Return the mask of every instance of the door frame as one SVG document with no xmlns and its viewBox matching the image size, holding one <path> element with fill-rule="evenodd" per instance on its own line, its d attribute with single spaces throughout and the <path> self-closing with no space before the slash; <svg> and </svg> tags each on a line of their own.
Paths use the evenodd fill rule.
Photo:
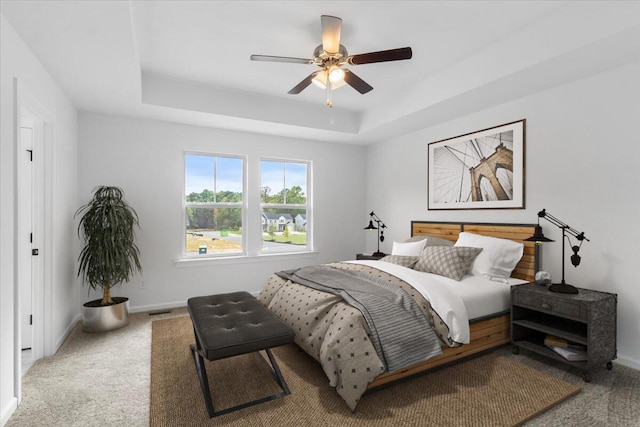
<svg viewBox="0 0 640 427">
<path fill-rule="evenodd" d="M 31 91 L 14 78 L 14 139 L 15 155 L 14 159 L 15 169 L 14 201 L 16 225 L 14 233 L 15 250 L 14 269 L 15 273 L 14 290 L 14 363 L 15 393 L 19 405 L 21 400 L 22 380 L 21 347 L 20 302 L 20 289 L 21 275 L 18 268 L 18 260 L 20 243 L 17 234 L 22 226 L 18 209 L 18 194 L 20 170 L 19 151 L 21 146 L 20 129 L 23 114 L 34 118 L 38 128 L 38 134 L 34 139 L 34 161 L 33 165 L 34 197 L 33 210 L 35 215 L 34 226 L 34 246 L 41 250 L 38 256 L 33 293 L 33 341 L 32 352 L 34 360 L 52 355 L 54 350 L 52 333 L 53 313 L 52 299 L 53 289 L 53 235 L 54 165 L 55 141 L 54 116 L 42 105 Z"/>
<path fill-rule="evenodd" d="M 39 213 L 34 205 L 36 180 L 35 174 L 36 166 L 33 155 L 36 148 L 34 142 L 42 138 L 42 122 L 34 119 L 34 115 L 23 109 L 21 116 L 19 145 L 17 155 L 19 162 L 17 169 L 17 213 L 16 225 L 18 238 L 17 245 L 17 255 L 18 271 L 17 275 L 20 306 L 19 320 L 20 319 L 21 353 L 24 357 L 24 348 L 29 347 L 34 353 L 34 327 L 33 320 L 35 295 L 34 287 L 40 287 L 39 260 L 33 256 L 29 257 L 24 255 L 38 246 L 38 238 L 41 232 L 36 221 L 39 217 Z M 30 325 L 26 324 L 28 314 L 32 315 Z M 30 134 L 25 133 L 25 129 L 30 129 Z M 27 240 L 30 233 L 32 239 Z M 24 340 L 28 338 L 28 345 Z M 24 360 L 20 363 L 24 367 Z"/>
</svg>

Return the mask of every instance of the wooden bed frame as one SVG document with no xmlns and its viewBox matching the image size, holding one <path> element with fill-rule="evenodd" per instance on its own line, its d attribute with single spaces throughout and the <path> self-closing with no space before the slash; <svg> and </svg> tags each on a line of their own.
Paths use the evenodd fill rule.
<svg viewBox="0 0 640 427">
<path fill-rule="evenodd" d="M 411 221 L 411 236 L 427 235 L 442 238 L 455 242 L 460 232 L 464 231 L 489 236 L 513 240 L 525 244 L 524 255 L 512 273 L 512 277 L 530 281 L 534 280 L 536 260 L 538 256 L 538 246 L 533 242 L 523 241 L 534 234 L 535 224 L 497 224 Z M 486 350 L 506 344 L 510 341 L 510 333 L 509 314 L 504 314 L 476 322 L 470 324 L 471 342 L 458 347 L 447 347 L 443 349 L 443 354 L 420 363 L 392 372 L 385 373 L 376 378 L 367 388 L 371 389 L 389 383 Z"/>
</svg>

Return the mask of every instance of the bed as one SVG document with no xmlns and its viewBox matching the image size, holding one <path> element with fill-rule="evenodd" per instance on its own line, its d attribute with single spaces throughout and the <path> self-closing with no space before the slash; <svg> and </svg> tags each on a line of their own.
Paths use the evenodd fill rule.
<svg viewBox="0 0 640 427">
<path fill-rule="evenodd" d="M 279 272 L 271 276 L 258 296 L 259 300 L 294 328 L 296 344 L 320 363 L 330 383 L 353 411 L 366 391 L 465 357 L 509 343 L 509 290 L 511 285 L 533 280 L 538 248 L 534 243 L 523 241 L 534 233 L 535 224 L 495 224 L 411 221 L 411 240 L 394 244 L 393 256 L 380 260 L 347 261 L 300 269 L 294 272 Z M 371 281 L 383 283 L 384 291 L 410 295 L 409 301 L 400 302 L 410 314 L 402 315 L 416 317 L 418 329 L 425 321 L 429 324 L 417 334 L 409 327 L 397 329 L 392 320 L 385 326 L 378 321 L 375 328 L 370 327 L 374 311 L 360 307 L 360 300 L 352 301 L 345 296 L 357 295 L 358 286 L 367 288 Z M 496 244 L 522 248 L 518 256 L 508 268 L 511 277 L 500 276 L 503 272 L 489 274 L 479 270 L 495 252 Z M 435 270 L 430 265 L 433 254 L 453 252 L 465 255 L 463 266 L 465 273 Z M 350 277 L 354 275 L 367 281 L 346 292 L 325 289 L 324 284 L 335 280 L 321 275 L 328 270 Z M 414 342 L 412 349 L 403 346 L 397 361 L 392 350 L 381 351 L 381 342 L 392 341 L 383 334 Z M 428 242 L 434 246 L 420 248 L 420 256 L 406 255 L 404 250 L 411 250 L 420 242 Z M 416 337 L 409 340 L 401 337 L 404 328 L 407 336 Z M 321 276 L 305 276 L 318 271 Z M 420 262 L 409 265 L 416 257 Z M 393 343 L 383 345 L 393 349 Z"/>
</svg>

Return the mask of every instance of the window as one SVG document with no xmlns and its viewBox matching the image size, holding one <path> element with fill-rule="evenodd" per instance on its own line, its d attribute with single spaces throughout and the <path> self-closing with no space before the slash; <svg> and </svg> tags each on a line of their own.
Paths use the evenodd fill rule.
<svg viewBox="0 0 640 427">
<path fill-rule="evenodd" d="M 309 216 L 310 212 L 308 195 L 309 169 L 308 162 L 300 162 L 276 160 L 261 160 L 261 197 L 262 253 L 295 252 L 311 250 L 311 244 L 308 234 L 311 229 Z"/>
<path fill-rule="evenodd" d="M 206 256 L 244 253 L 243 244 L 243 220 L 245 216 L 244 184 L 245 180 L 244 159 L 241 157 L 185 153 L 185 196 L 184 201 L 185 223 L 185 240 L 184 253 L 188 256 Z"/>
</svg>

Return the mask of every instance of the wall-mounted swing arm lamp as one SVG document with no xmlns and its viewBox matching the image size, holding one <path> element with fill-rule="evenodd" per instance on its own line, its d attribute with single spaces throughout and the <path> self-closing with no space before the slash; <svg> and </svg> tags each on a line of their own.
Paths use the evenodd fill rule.
<svg viewBox="0 0 640 427">
<path fill-rule="evenodd" d="M 385 254 L 380 251 L 380 242 L 384 242 L 384 229 L 387 228 L 386 226 L 378 217 L 373 211 L 369 214 L 370 218 L 369 225 L 363 229 L 368 230 L 377 230 L 378 232 L 377 247 L 377 251 L 372 255 L 377 256 L 384 256 Z M 377 227 L 374 224 L 376 221 Z"/>
<path fill-rule="evenodd" d="M 529 241 L 533 241 L 539 244 L 543 242 L 552 242 L 554 241 L 545 237 L 539 224 L 541 218 L 545 219 L 554 225 L 562 229 L 563 234 L 562 243 L 562 279 L 560 283 L 553 284 L 549 287 L 549 291 L 564 293 L 570 293 L 574 294 L 578 292 L 577 288 L 565 282 L 565 241 L 568 241 L 571 246 L 573 253 L 570 258 L 573 266 L 576 267 L 580 264 L 581 258 L 578 253 L 584 240 L 589 241 L 584 232 L 580 232 L 550 214 L 544 209 L 538 212 L 538 224 L 535 228 L 534 235 L 524 240 Z M 578 245 L 573 245 L 569 236 L 572 236 L 581 243 Z"/>
</svg>

